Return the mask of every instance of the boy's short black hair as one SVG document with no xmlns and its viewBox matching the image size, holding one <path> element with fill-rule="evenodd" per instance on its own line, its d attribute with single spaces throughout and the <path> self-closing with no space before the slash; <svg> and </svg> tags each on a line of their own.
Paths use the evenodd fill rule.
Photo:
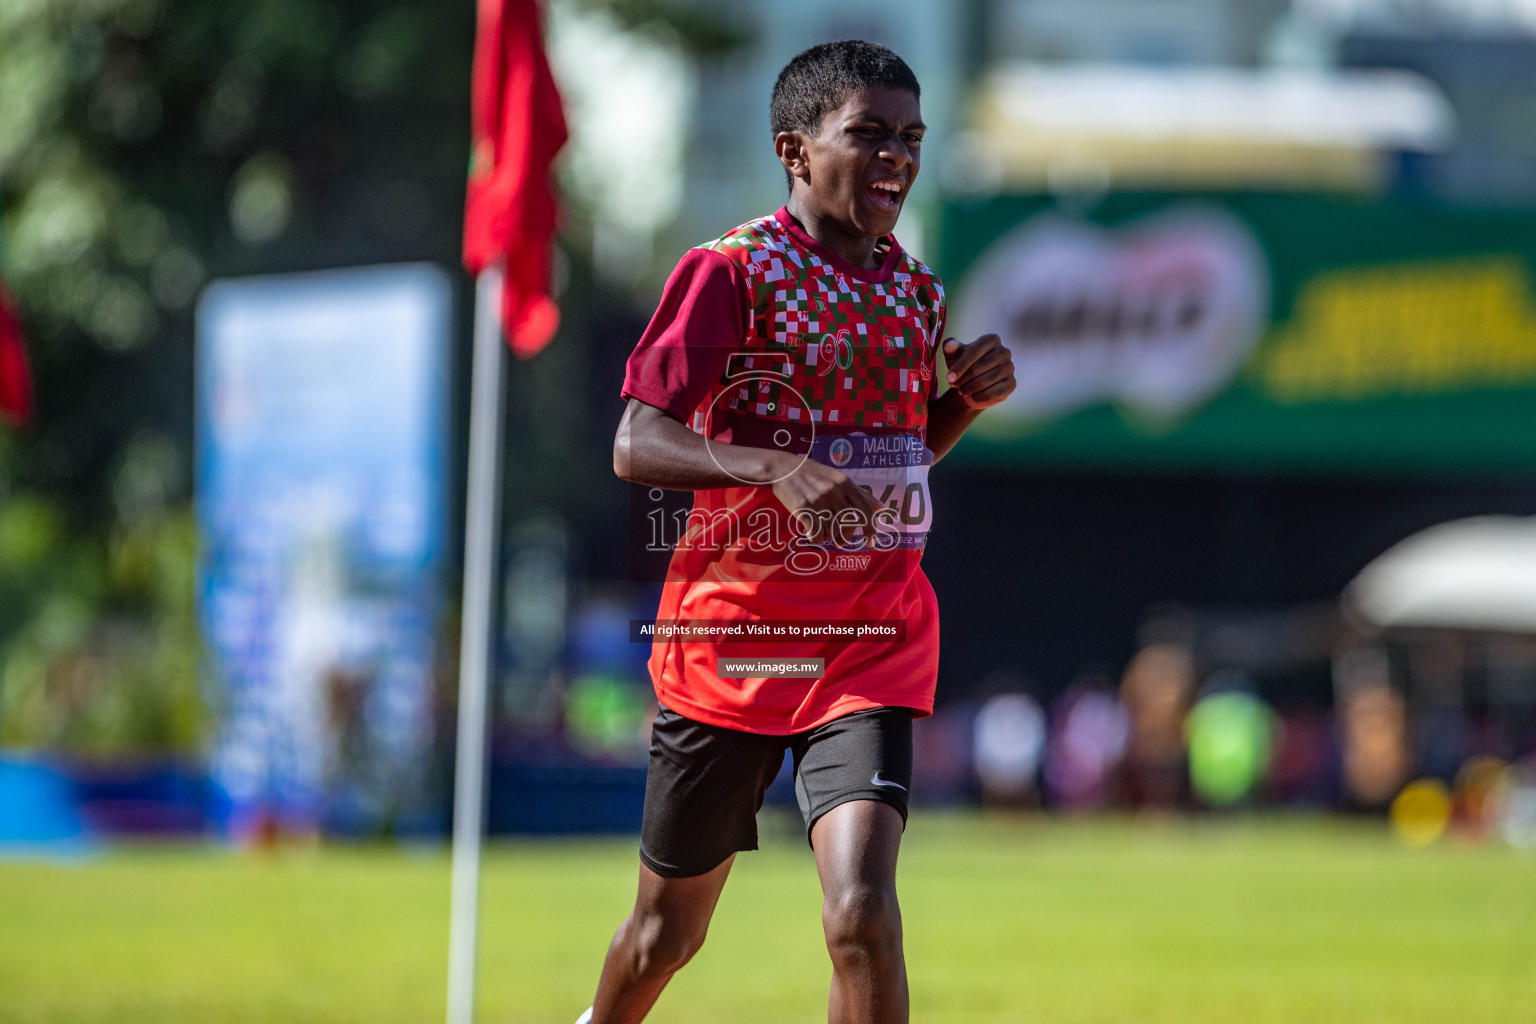
<svg viewBox="0 0 1536 1024">
<path fill-rule="evenodd" d="M 838 108 L 856 91 L 880 87 L 905 89 L 920 99 L 920 85 L 912 70 L 894 51 L 882 45 L 864 40 L 845 40 L 813 46 L 796 55 L 780 72 L 772 91 L 770 106 L 770 127 L 773 135 L 786 131 L 799 131 L 812 136 L 818 135 L 825 115 Z"/>
</svg>

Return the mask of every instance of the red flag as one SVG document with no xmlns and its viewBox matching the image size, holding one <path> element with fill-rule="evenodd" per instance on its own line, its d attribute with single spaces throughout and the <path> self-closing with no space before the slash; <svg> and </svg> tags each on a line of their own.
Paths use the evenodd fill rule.
<svg viewBox="0 0 1536 1024">
<path fill-rule="evenodd" d="M 548 294 L 549 256 L 556 225 L 556 204 L 550 177 L 551 163 L 566 140 L 567 132 L 561 102 L 543 49 L 537 0 L 480 0 L 472 89 L 473 156 L 468 185 L 464 231 L 464 263 L 474 273 L 494 263 L 503 263 L 502 326 L 516 355 L 534 355 L 551 339 L 559 323 L 559 310 Z"/>
<path fill-rule="evenodd" d="M 4 285 L 0 282 L 0 415 L 16 426 L 30 421 L 33 414 L 33 400 L 20 323 L 10 296 Z"/>
</svg>

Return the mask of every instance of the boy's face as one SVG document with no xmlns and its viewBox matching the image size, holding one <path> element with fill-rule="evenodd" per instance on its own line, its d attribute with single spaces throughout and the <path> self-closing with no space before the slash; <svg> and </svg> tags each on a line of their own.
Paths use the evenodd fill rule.
<svg viewBox="0 0 1536 1024">
<path fill-rule="evenodd" d="M 803 201 L 821 216 L 832 219 L 856 236 L 877 237 L 891 233 L 919 170 L 921 141 L 925 130 L 916 96 L 906 89 L 883 87 L 854 92 L 841 106 L 825 114 L 819 135 L 812 137 L 796 132 L 781 133 L 777 141 L 780 158 L 793 177 L 793 187 Z"/>
</svg>

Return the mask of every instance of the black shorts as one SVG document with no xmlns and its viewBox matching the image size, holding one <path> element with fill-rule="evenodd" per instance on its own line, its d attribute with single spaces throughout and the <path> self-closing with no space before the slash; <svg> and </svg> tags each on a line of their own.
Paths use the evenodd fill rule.
<svg viewBox="0 0 1536 1024">
<path fill-rule="evenodd" d="M 735 852 L 758 849 L 756 814 L 782 765 L 786 749 L 793 752 L 796 795 L 809 837 L 816 820 L 834 807 L 853 800 L 876 800 L 894 806 L 906 821 L 912 772 L 912 711 L 905 708 L 883 708 L 851 713 L 810 731 L 786 736 L 754 734 L 696 722 L 662 707 L 653 724 L 640 849 L 641 860 L 653 871 L 667 877 L 693 877 L 714 869 Z"/>
</svg>

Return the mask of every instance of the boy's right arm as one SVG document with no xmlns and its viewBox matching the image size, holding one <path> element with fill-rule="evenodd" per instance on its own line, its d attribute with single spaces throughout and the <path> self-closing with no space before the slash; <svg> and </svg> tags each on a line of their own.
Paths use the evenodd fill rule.
<svg viewBox="0 0 1536 1024">
<path fill-rule="evenodd" d="M 817 514 L 805 527 L 813 539 L 821 539 L 831 518 L 851 510 L 851 525 L 869 521 L 876 508 L 873 498 L 835 468 L 779 450 L 760 449 L 707 440 L 683 423 L 729 366 L 730 355 L 739 350 L 750 318 L 750 291 L 736 264 L 721 252 L 697 247 L 684 254 L 668 280 L 655 313 L 627 364 L 623 394 L 628 403 L 613 444 L 614 469 L 621 479 L 646 486 L 695 491 L 746 486 L 767 486 L 791 513 L 809 510 Z"/>
<path fill-rule="evenodd" d="M 784 460 L 788 453 L 710 442 L 663 410 L 630 397 L 613 442 L 614 473 L 627 482 L 668 489 L 693 490 L 768 484 L 792 469 Z"/>
<path fill-rule="evenodd" d="M 791 514 L 804 509 L 818 514 L 815 521 L 823 524 L 849 509 L 865 522 L 878 510 L 873 497 L 837 469 L 788 452 L 747 447 L 707 440 L 668 413 L 631 396 L 616 434 L 613 453 L 615 474 L 628 482 L 669 489 L 696 490 L 745 486 L 768 486 Z M 818 539 L 825 531 L 817 529 L 811 539 Z"/>
</svg>

